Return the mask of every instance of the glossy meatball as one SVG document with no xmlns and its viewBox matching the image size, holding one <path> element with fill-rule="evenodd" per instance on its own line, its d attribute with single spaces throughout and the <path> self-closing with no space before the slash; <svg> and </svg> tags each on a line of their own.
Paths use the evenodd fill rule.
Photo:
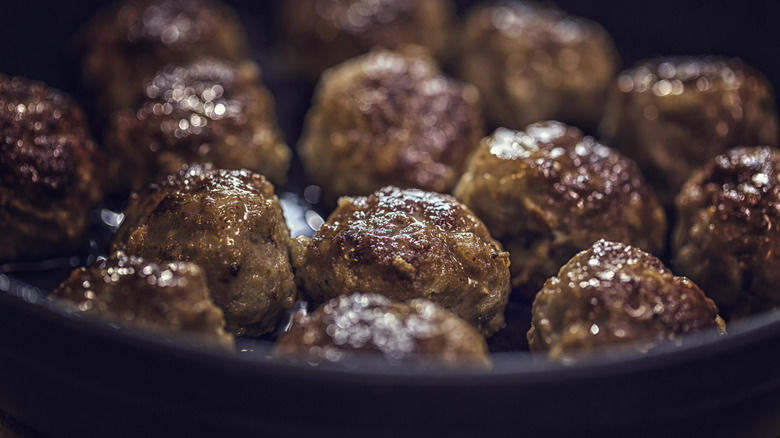
<svg viewBox="0 0 780 438">
<path fill-rule="evenodd" d="M 761 74 L 738 60 L 713 57 L 664 57 L 643 62 L 619 76 L 601 128 L 604 139 L 637 161 L 665 207 L 669 207 L 684 183 L 694 171 L 715 156 L 734 146 L 745 145 L 778 145 L 778 125 L 772 87 Z"/>
<path fill-rule="evenodd" d="M 274 188 L 263 176 L 244 170 L 215 169 L 210 166 L 192 165 L 137 194 L 132 195 L 125 213 L 125 220 L 118 231 L 112 248 L 159 263 L 172 259 L 196 263 L 204 269 L 212 299 L 224 311 L 227 331 L 237 335 L 257 336 L 272 331 L 286 310 L 291 308 L 297 294 L 290 263 L 290 238 L 278 198 L 274 194 Z"/>
<path fill-rule="evenodd" d="M 298 237 L 294 242 L 293 249 L 296 277 L 309 297 L 316 302 L 322 302 L 338 296 L 367 291 L 380 294 L 399 301 L 426 298 L 453 312 L 475 326 L 486 336 L 498 330 L 504 319 L 504 311 L 510 290 L 509 279 L 509 256 L 491 236 L 481 221 L 467 208 L 450 196 L 413 189 L 386 187 L 367 197 L 341 198 L 338 207 L 312 238 Z"/>
<path fill-rule="evenodd" d="M 780 180 L 780 151 L 767 147 L 739 147 L 717 156 L 690 178 L 676 200 L 678 221 L 673 240 L 675 266 L 679 272 L 696 281 L 715 301 L 726 316 L 738 317 L 780 305 L 780 291 L 777 286 L 780 282 Z"/>
<path fill-rule="evenodd" d="M 591 21 L 569 15 L 548 5 L 519 1 L 484 2 L 471 9 L 466 16 L 462 38 L 459 67 L 460 77 L 477 86 L 485 101 L 488 117 L 494 125 L 520 129 L 530 123 L 550 119 L 560 120 L 580 126 L 588 127 L 595 126 L 602 115 L 608 89 L 618 71 L 619 59 L 611 38 L 601 26 Z"/>
<path fill-rule="evenodd" d="M 184 64 L 205 56 L 215 57 L 231 62 L 237 62 L 250 56 L 243 27 L 234 11 L 222 2 L 207 0 L 128 0 L 116 4 L 104 10 L 93 19 L 83 32 L 84 57 L 82 67 L 84 80 L 98 95 L 102 109 L 108 114 L 113 110 L 133 105 L 143 81 L 164 66 L 171 64 Z"/>
<path fill-rule="evenodd" d="M 561 266 L 576 253 L 587 248 L 601 238 L 624 242 L 656 254 L 664 252 L 666 236 L 666 217 L 635 164 L 618 152 L 602 145 L 575 128 L 559 122 L 549 121 L 527 126 L 524 132 L 500 129 L 484 139 L 454 191 L 456 197 L 473 210 L 485 223 L 493 236 L 500 240 L 511 255 L 512 284 L 518 297 L 530 302 L 545 280 L 556 273 Z"/>
<path fill-rule="evenodd" d="M 278 184 L 284 184 L 292 153 L 284 142 L 276 121 L 272 96 L 260 82 L 259 66 L 246 60 L 238 68 L 209 57 L 184 66 L 168 66 L 144 83 L 142 103 L 138 106 L 114 112 L 105 142 L 110 156 L 109 173 L 114 181 L 113 188 L 139 190 L 162 176 L 176 172 L 183 164 L 194 162 L 210 162 L 219 168 L 230 169 L 245 168 L 262 174 Z"/>
<path fill-rule="evenodd" d="M 41 258 L 72 250 L 80 244 L 85 231 L 89 224 L 89 211 L 103 195 L 102 158 L 90 137 L 84 114 L 76 102 L 64 94 L 41 83 L 23 78 L 0 75 L 0 237 L 0 262 L 28 258 Z"/>
<path fill-rule="evenodd" d="M 476 89 L 443 76 L 430 58 L 415 48 L 408 48 L 403 52 L 377 50 L 328 71 L 319 84 L 312 107 L 307 116 L 299 149 L 306 172 L 313 181 L 322 187 L 326 198 L 332 202 L 340 195 L 367 195 L 388 184 L 440 192 L 450 192 L 465 165 L 466 158 L 477 146 L 483 132 Z"/>
<path fill-rule="evenodd" d="M 549 279 L 536 297 L 532 311 L 532 326 L 528 333 L 529 345 L 532 351 L 547 351 L 551 357 L 565 358 L 573 353 L 595 351 L 610 345 L 645 350 L 664 340 L 671 340 L 683 334 L 714 327 L 724 331 L 725 325 L 719 316 L 717 306 L 688 278 L 674 276 L 659 259 L 637 248 L 618 243 L 600 240 L 590 248 L 578 254 L 562 267 L 557 276 Z"/>
<path fill-rule="evenodd" d="M 379 357 L 390 363 L 409 363 L 423 365 L 442 365 L 452 367 L 469 366 L 486 367 L 490 364 L 485 339 L 474 327 L 452 313 L 426 299 L 415 299 L 405 303 L 392 301 L 384 296 L 375 294 L 354 294 L 341 296 L 330 300 L 310 315 L 295 315 L 290 330 L 278 340 L 274 353 L 276 357 L 301 358 L 311 363 L 328 362 L 339 362 L 352 357 Z"/>
<path fill-rule="evenodd" d="M 286 0 L 281 3 L 280 26 L 286 63 L 290 70 L 301 76 L 316 80 L 324 70 L 356 56 L 362 55 L 376 45 L 392 50 L 411 43 L 424 46 L 441 59 L 448 50 L 449 42 L 449 27 L 454 18 L 454 12 L 450 0 Z"/>
<path fill-rule="evenodd" d="M 233 349 L 233 338 L 224 331 L 223 312 L 211 302 L 205 274 L 196 264 L 185 262 L 172 262 L 157 264 L 119 252 L 106 259 L 101 259 L 88 268 L 75 269 L 64 282 L 52 292 L 52 296 L 74 303 L 77 311 L 133 326 L 164 332 L 178 332 L 206 344 L 229 350 Z"/>
</svg>

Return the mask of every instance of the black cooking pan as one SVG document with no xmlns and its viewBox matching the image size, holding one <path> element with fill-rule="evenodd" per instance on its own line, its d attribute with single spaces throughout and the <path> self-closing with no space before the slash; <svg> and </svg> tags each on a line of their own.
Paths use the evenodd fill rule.
<svg viewBox="0 0 780 438">
<path fill-rule="evenodd" d="M 73 264 L 87 263 L 108 238 L 99 227 L 92 236 L 96 246 L 71 257 L 14 267 L 11 275 L 0 274 L 0 409 L 45 435 L 69 437 L 176 436 L 332 436 L 355 437 L 437 436 L 466 437 L 520 436 L 777 437 L 780 433 L 780 312 L 768 312 L 731 325 L 727 337 L 711 332 L 698 333 L 644 354 L 625 352 L 585 359 L 569 365 L 548 362 L 524 352 L 495 353 L 491 371 L 421 370 L 360 361 L 338 366 L 281 363 L 268 359 L 269 341 L 240 341 L 237 354 L 207 351 L 186 339 L 166 339 L 77 316 L 42 301 L 48 290 L 63 279 Z M 688 2 L 615 2 L 595 1 L 559 1 L 565 10 L 600 21 L 613 36 L 626 66 L 657 54 L 718 54 L 740 57 L 766 74 L 774 85 L 780 84 L 780 25 L 780 4 L 771 0 Z M 65 2 L 13 2 L 2 10 L 0 72 L 37 78 L 73 94 L 89 107 L 77 78 L 72 38 L 102 2 L 86 1 L 76 4 Z M 276 2 L 235 2 L 255 44 L 255 55 L 265 69 L 264 78 L 278 100 L 280 118 L 291 145 L 296 141 L 310 90 L 287 82 L 268 62 L 275 35 L 273 12 Z M 286 191 L 295 193 L 304 183 L 296 178 Z M 460 1 L 461 11 L 473 2 Z"/>
</svg>

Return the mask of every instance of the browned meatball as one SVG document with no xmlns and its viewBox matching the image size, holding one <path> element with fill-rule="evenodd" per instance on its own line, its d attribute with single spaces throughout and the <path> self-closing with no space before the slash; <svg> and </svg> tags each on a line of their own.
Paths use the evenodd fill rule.
<svg viewBox="0 0 780 438">
<path fill-rule="evenodd" d="M 114 180 L 114 188 L 139 190 L 162 176 L 176 172 L 184 164 L 194 162 L 211 162 L 217 167 L 227 169 L 245 168 L 263 174 L 279 185 L 285 183 L 291 152 L 283 140 L 276 121 L 272 96 L 260 82 L 260 71 L 256 64 L 247 60 L 236 68 L 215 59 L 203 59 L 184 66 L 168 66 L 144 83 L 144 100 L 139 106 L 118 111 L 113 115 L 106 139 L 106 146 L 110 153 L 109 174 Z"/>
<path fill-rule="evenodd" d="M 204 56 L 216 57 L 231 62 L 237 62 L 248 57 L 249 52 L 243 28 L 235 12 L 229 7 L 219 1 L 205 0 L 128 0 L 113 5 L 94 18 L 83 33 L 85 52 L 82 69 L 85 82 L 96 90 L 103 110 L 109 113 L 114 110 L 132 105 L 144 80 L 166 65 L 187 63 Z"/>
<path fill-rule="evenodd" d="M 475 326 L 486 336 L 496 332 L 504 319 L 504 311 L 510 290 L 509 279 L 509 256 L 491 236 L 481 221 L 466 207 L 450 196 L 413 189 L 402 190 L 395 187 L 387 187 L 367 197 L 341 198 L 338 207 L 311 240 L 302 236 L 294 240 L 293 249 L 296 278 L 310 298 L 318 303 L 342 295 L 368 291 L 401 301 L 424 297 L 453 312 Z"/>
<path fill-rule="evenodd" d="M 125 220 L 118 231 L 112 248 L 159 263 L 171 260 L 192 261 L 204 269 L 213 301 L 224 311 L 227 331 L 237 335 L 257 336 L 272 331 L 286 310 L 291 308 L 297 294 L 290 263 L 290 237 L 278 198 L 274 194 L 274 188 L 263 176 L 244 170 L 230 170 L 215 169 L 210 166 L 191 165 L 139 194 L 133 194 L 125 213 Z"/>
<path fill-rule="evenodd" d="M 476 89 L 443 76 L 429 57 L 413 48 L 408 48 L 403 52 L 377 50 L 328 71 L 323 77 L 315 94 L 313 106 L 308 113 L 299 149 L 305 169 L 312 180 L 323 188 L 325 196 L 331 203 L 340 195 L 367 195 L 386 185 L 417 188 L 445 193 L 451 190 L 465 165 L 466 158 L 477 146 L 483 132 Z"/>
<path fill-rule="evenodd" d="M 103 195 L 102 159 L 90 137 L 83 112 L 76 102 L 64 94 L 41 83 L 23 78 L 0 75 L 0 243 L 0 262 L 24 258 L 39 258 L 74 249 L 80 243 L 89 221 L 89 211 Z"/>
<path fill-rule="evenodd" d="M 456 197 L 473 210 L 485 223 L 493 236 L 500 240 L 511 255 L 512 285 L 520 298 L 530 301 L 548 277 L 554 275 L 563 264 L 576 253 L 587 248 L 601 238 L 624 242 L 656 254 L 664 252 L 666 236 L 666 216 L 633 162 L 616 151 L 602 145 L 576 128 L 557 122 L 550 121 L 529 125 L 524 132 L 500 128 L 484 140 L 454 191 Z"/>
<path fill-rule="evenodd" d="M 406 303 L 396 302 L 378 294 L 353 294 L 338 297 L 330 300 L 310 315 L 295 314 L 290 330 L 278 340 L 274 353 L 275 357 L 301 358 L 311 363 L 328 362 L 340 362 L 352 357 L 378 357 L 391 363 L 409 363 L 423 365 L 442 365 L 450 367 L 471 366 L 486 367 L 490 364 L 485 339 L 474 327 L 452 313 L 426 299 L 415 299 Z"/>
<path fill-rule="evenodd" d="M 484 2 L 471 9 L 465 19 L 459 68 L 461 78 L 478 86 L 485 101 L 488 117 L 495 125 L 519 129 L 530 123 L 550 119 L 555 119 L 587 127 L 595 126 L 602 115 L 608 89 L 618 71 L 619 59 L 611 38 L 601 26 L 591 21 L 569 15 L 550 6 L 521 1 Z"/>
<path fill-rule="evenodd" d="M 230 350 L 233 348 L 233 338 L 224 331 L 223 313 L 210 299 L 204 272 L 196 264 L 185 262 L 171 262 L 158 265 L 119 252 L 106 259 L 101 259 L 89 268 L 75 269 L 66 280 L 52 292 L 52 296 L 74 303 L 79 312 L 106 318 L 128 325 L 159 331 L 179 332 L 207 344 Z"/>
<path fill-rule="evenodd" d="M 594 351 L 609 346 L 621 346 L 645 351 L 661 341 L 674 339 L 680 335 L 712 327 L 725 331 L 725 325 L 719 316 L 717 306 L 688 278 L 674 276 L 659 259 L 637 248 L 618 243 L 600 240 L 590 248 L 578 254 L 562 267 L 557 276 L 549 279 L 536 297 L 532 311 L 532 326 L 528 333 L 529 347 L 535 351 L 547 351 L 551 357 L 564 358 L 572 353 Z"/>
<path fill-rule="evenodd" d="M 673 239 L 675 268 L 695 281 L 713 298 L 726 316 L 736 317 L 780 306 L 780 235 L 780 153 L 777 149 L 766 147 L 738 147 L 712 159 L 689 179 L 676 199 L 678 220 Z"/>
<path fill-rule="evenodd" d="M 778 142 L 778 123 L 771 86 L 761 74 L 738 60 L 713 57 L 663 57 L 643 62 L 619 76 L 601 128 L 604 139 L 636 160 L 665 207 L 671 207 L 674 198 L 694 170 L 702 166 L 713 157 L 734 146 L 763 144 L 776 146 Z"/>
<path fill-rule="evenodd" d="M 393 49 L 412 43 L 424 46 L 441 59 L 448 50 L 449 27 L 454 18 L 454 11 L 449 0 L 286 0 L 281 5 L 280 24 L 286 63 L 290 69 L 300 75 L 316 80 L 324 70 L 346 60 L 365 53 L 375 46 Z"/>
</svg>

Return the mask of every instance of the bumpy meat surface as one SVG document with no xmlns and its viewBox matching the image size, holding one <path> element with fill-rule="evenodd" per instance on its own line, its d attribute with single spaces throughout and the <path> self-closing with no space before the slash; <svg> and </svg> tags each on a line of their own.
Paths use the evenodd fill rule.
<svg viewBox="0 0 780 438">
<path fill-rule="evenodd" d="M 236 67 L 209 57 L 186 65 L 166 67 L 144 83 L 142 103 L 138 107 L 122 109 L 113 114 L 106 138 L 106 145 L 110 155 L 109 171 L 115 188 L 139 190 L 162 176 L 176 172 L 183 164 L 195 162 L 211 162 L 217 167 L 227 169 L 245 168 L 264 175 L 279 185 L 284 183 L 292 152 L 284 142 L 277 124 L 272 96 L 260 82 L 260 69 L 254 62 L 246 61 Z"/>
<path fill-rule="evenodd" d="M 243 28 L 235 12 L 224 3 L 208 0 L 129 0 L 117 4 L 104 10 L 89 23 L 82 35 L 85 51 L 82 68 L 85 82 L 97 91 L 102 109 L 108 113 L 114 110 L 134 104 L 143 81 L 168 64 L 185 64 L 201 57 L 209 56 L 235 63 L 248 57 L 249 52 Z"/>
<path fill-rule="evenodd" d="M 564 263 L 577 253 L 602 238 L 634 245 L 656 254 L 664 252 L 666 236 L 666 217 L 656 198 L 646 185 L 636 164 L 618 152 L 599 143 L 579 130 L 559 122 L 548 121 L 527 126 L 524 132 L 500 128 L 484 139 L 454 191 L 455 196 L 469 207 L 483 220 L 493 236 L 500 240 L 511 256 L 512 283 L 518 297 L 530 301 L 548 277 L 553 276 Z"/>
<path fill-rule="evenodd" d="M 405 44 L 418 44 L 424 46 L 440 59 L 449 50 L 449 27 L 455 16 L 449 0 L 288 0 L 281 2 L 280 25 L 288 67 L 297 74 L 316 80 L 324 70 L 356 56 L 362 55 L 376 46 L 395 50 Z"/>
<path fill-rule="evenodd" d="M 738 60 L 713 57 L 666 57 L 645 61 L 622 73 L 618 78 L 601 127 L 602 136 L 610 145 L 619 149 L 635 160 L 647 177 L 665 207 L 672 207 L 673 200 L 693 171 L 707 163 L 710 159 L 732 147 L 744 145 L 765 145 L 776 146 L 778 142 L 778 122 L 771 85 L 761 74 Z"/>
<path fill-rule="evenodd" d="M 696 281 L 718 305 L 726 316 L 737 317 L 780 306 L 780 291 L 777 286 L 780 282 L 780 180 L 780 150 L 767 147 L 739 147 L 717 156 L 690 178 L 676 199 L 678 221 L 673 239 L 675 269 Z"/>
<path fill-rule="evenodd" d="M 405 303 L 395 302 L 383 296 L 374 294 L 354 294 L 335 298 L 330 300 L 310 315 L 295 315 L 290 330 L 277 341 L 274 356 L 305 360 L 310 363 L 329 362 L 340 362 L 353 357 L 379 357 L 393 364 L 408 363 L 423 365 L 441 365 L 451 367 L 486 367 L 490 364 L 485 339 L 474 327 L 452 313 L 426 299 L 415 299 Z"/>
<path fill-rule="evenodd" d="M 509 279 L 509 256 L 491 236 L 482 222 L 466 207 L 450 196 L 413 189 L 402 190 L 395 187 L 387 187 L 367 197 L 341 198 L 339 206 L 312 238 L 298 237 L 292 246 L 296 276 L 307 295 L 316 302 L 354 293 L 377 293 L 398 301 L 426 298 L 453 312 L 475 326 L 485 335 L 494 334 L 504 320 L 504 311 L 510 290 Z"/>
<path fill-rule="evenodd" d="M 529 346 L 534 351 L 547 351 L 551 357 L 564 358 L 572 354 L 600 350 L 608 346 L 618 346 L 643 350 L 651 348 L 660 341 L 674 339 L 680 335 L 712 327 L 725 331 L 725 326 L 713 301 L 706 296 L 702 290 L 687 278 L 674 276 L 659 259 L 637 248 L 618 243 L 600 240 L 590 248 L 578 254 L 562 267 L 557 276 L 549 279 L 535 299 L 532 311 L 532 326 L 528 333 Z"/>
<path fill-rule="evenodd" d="M 488 116 L 494 125 L 520 129 L 530 123 L 551 119 L 559 120 L 585 127 L 595 126 L 602 115 L 608 90 L 619 68 L 619 59 L 611 38 L 601 26 L 594 22 L 567 14 L 548 5 L 521 1 L 484 2 L 467 12 L 462 37 L 459 66 L 460 77 L 478 87 L 485 101 Z"/>
<path fill-rule="evenodd" d="M 290 238 L 279 201 L 272 186 L 263 176 L 244 170 L 215 169 L 208 165 L 192 165 L 141 192 L 132 195 L 125 213 L 125 220 L 118 230 L 112 248 L 159 263 L 171 260 L 189 261 L 198 264 L 205 272 L 212 299 L 224 312 L 227 331 L 237 335 L 257 336 L 272 331 L 287 309 L 291 308 L 297 294 L 290 263 Z"/>
<path fill-rule="evenodd" d="M 0 262 L 24 258 L 39 258 L 70 250 L 79 244 L 88 225 L 89 211 L 103 195 L 102 159 L 89 135 L 84 114 L 76 102 L 64 94 L 41 83 L 23 78 L 0 75 Z"/>
<path fill-rule="evenodd" d="M 233 349 L 233 338 L 224 331 L 223 312 L 211 302 L 204 272 L 196 264 L 185 262 L 153 263 L 119 252 L 113 254 L 107 259 L 100 259 L 92 267 L 75 269 L 64 282 L 52 292 L 52 296 L 74 303 L 77 311 L 113 320 L 125 325 L 160 331 L 179 332 L 193 337 L 203 343 L 229 350 Z"/>
<path fill-rule="evenodd" d="M 462 172 L 468 155 L 476 148 L 484 132 L 479 110 L 479 94 L 473 86 L 466 85 L 443 76 L 430 58 L 415 48 L 408 48 L 401 52 L 378 50 L 340 65 L 324 75 L 315 93 L 313 106 L 308 113 L 299 147 L 305 170 L 312 180 L 323 188 L 325 196 L 332 202 L 340 195 L 367 195 L 387 185 L 410 187 L 439 192 L 449 192 Z"/>
</svg>

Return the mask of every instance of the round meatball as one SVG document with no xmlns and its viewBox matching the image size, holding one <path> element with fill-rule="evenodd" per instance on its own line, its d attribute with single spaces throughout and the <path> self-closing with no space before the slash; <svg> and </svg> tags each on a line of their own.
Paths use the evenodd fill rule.
<svg viewBox="0 0 780 438">
<path fill-rule="evenodd" d="M 500 128 L 484 139 L 454 191 L 456 197 L 473 210 L 485 223 L 493 236 L 500 240 L 511 255 L 512 284 L 518 297 L 530 302 L 545 280 L 556 273 L 569 258 L 602 238 L 634 245 L 656 254 L 664 252 L 666 240 L 666 216 L 635 164 L 621 154 L 599 143 L 579 130 L 559 122 L 549 121 L 527 126 L 524 132 Z"/>
<path fill-rule="evenodd" d="M 89 268 L 75 269 L 68 278 L 52 292 L 51 296 L 72 302 L 77 311 L 105 318 L 128 325 L 158 331 L 178 332 L 206 344 L 229 350 L 233 350 L 233 338 L 224 331 L 224 320 L 222 311 L 211 302 L 204 273 L 198 265 L 186 262 L 172 262 L 156 264 L 118 252 L 105 259 L 101 259 Z"/>
<path fill-rule="evenodd" d="M 245 168 L 264 175 L 279 185 L 285 183 L 291 152 L 283 140 L 275 118 L 273 97 L 260 82 L 260 68 L 249 60 L 235 68 L 217 59 L 202 59 L 184 66 L 168 66 L 144 83 L 143 101 L 138 107 L 122 109 L 113 114 L 106 138 L 106 146 L 110 154 L 109 170 L 115 190 L 126 189 L 139 190 L 162 176 L 176 172 L 184 164 L 195 162 L 211 162 L 217 167 L 225 169 Z"/>
<path fill-rule="evenodd" d="M 594 22 L 567 14 L 548 5 L 519 1 L 484 2 L 467 12 L 461 44 L 459 68 L 460 77 L 477 86 L 485 101 L 488 118 L 497 126 L 519 129 L 530 123 L 551 119 L 561 120 L 578 126 L 595 127 L 602 114 L 608 90 L 619 68 L 619 58 L 611 38 L 601 26 Z"/>
<path fill-rule="evenodd" d="M 278 198 L 274 195 L 274 188 L 263 176 L 244 170 L 215 169 L 208 165 L 192 165 L 137 194 L 131 195 L 124 222 L 117 231 L 112 248 L 159 263 L 171 260 L 194 262 L 204 269 L 213 301 L 224 311 L 227 331 L 237 335 L 258 336 L 273 330 L 286 311 L 292 307 L 297 294 L 290 262 L 290 237 Z"/>
<path fill-rule="evenodd" d="M 426 298 L 453 312 L 475 326 L 486 336 L 500 329 L 509 293 L 509 256 L 491 236 L 482 222 L 466 207 L 450 196 L 413 189 L 386 187 L 367 197 L 341 198 L 338 207 L 311 239 L 299 237 L 294 241 L 293 253 L 296 276 L 307 295 L 317 303 L 339 296 L 362 292 L 377 293 L 399 301 Z"/>
<path fill-rule="evenodd" d="M 0 75 L 0 235 L 2 239 L 0 246 L 0 262 L 26 258 L 41 258 L 73 250 L 80 244 L 89 222 L 89 211 L 103 196 L 102 158 L 90 137 L 84 114 L 76 102 L 64 94 L 41 83 L 23 78 Z"/>
<path fill-rule="evenodd" d="M 93 19 L 84 31 L 82 37 L 85 51 L 82 68 L 85 82 L 97 91 L 102 109 L 108 113 L 116 109 L 133 105 L 144 80 L 166 65 L 187 63 L 204 56 L 216 57 L 231 62 L 237 62 L 250 56 L 243 28 L 235 12 L 225 4 L 210 0 L 128 0 L 108 8 Z"/>
<path fill-rule="evenodd" d="M 695 281 L 713 298 L 726 316 L 736 317 L 780 306 L 780 291 L 777 287 L 780 282 L 780 180 L 780 151 L 767 147 L 739 147 L 717 156 L 690 178 L 676 200 L 678 220 L 673 238 L 675 268 Z"/>
<path fill-rule="evenodd" d="M 323 77 L 315 94 L 313 106 L 308 113 L 299 147 L 305 170 L 313 182 L 321 186 L 326 198 L 331 204 L 340 195 L 367 195 L 387 185 L 449 193 L 462 172 L 468 155 L 476 148 L 484 132 L 479 110 L 479 95 L 476 89 L 443 76 L 429 57 L 411 47 L 404 52 L 377 50 L 328 71 Z"/>
<path fill-rule="evenodd" d="M 727 59 L 712 57 L 664 57 L 643 62 L 619 76 L 601 127 L 604 139 L 634 159 L 643 171 L 665 207 L 671 207 L 673 200 L 692 173 L 712 158 L 732 147 L 743 145 L 778 145 L 778 124 L 772 88 L 763 76 L 737 59 Z"/>
<path fill-rule="evenodd" d="M 578 254 L 562 267 L 557 276 L 548 280 L 534 301 L 532 311 L 532 324 L 528 334 L 529 346 L 532 351 L 547 351 L 550 357 L 565 358 L 573 353 L 596 351 L 608 346 L 618 346 L 646 351 L 662 340 L 673 340 L 679 335 L 713 327 L 725 332 L 725 324 L 718 314 L 717 306 L 689 279 L 675 276 L 655 257 L 637 248 L 618 243 L 600 240 L 590 248 Z"/>
<path fill-rule="evenodd" d="M 472 366 L 487 367 L 490 363 L 485 339 L 473 326 L 448 311 L 426 299 L 414 299 L 407 303 L 395 302 L 378 294 L 353 294 L 332 299 L 310 315 L 295 314 L 289 331 L 278 339 L 273 356 L 295 359 L 300 358 L 312 363 L 327 362 L 340 362 L 352 357 L 378 357 L 390 363 L 409 363 L 421 365 L 442 365 L 450 367 Z"/>
<path fill-rule="evenodd" d="M 408 43 L 423 45 L 439 58 L 443 58 L 448 49 L 450 24 L 454 19 L 454 11 L 449 0 L 287 0 L 281 3 L 280 25 L 283 42 L 283 51 L 289 68 L 301 76 L 316 80 L 325 69 L 367 52 L 374 46 L 396 49 Z"/>
</svg>

